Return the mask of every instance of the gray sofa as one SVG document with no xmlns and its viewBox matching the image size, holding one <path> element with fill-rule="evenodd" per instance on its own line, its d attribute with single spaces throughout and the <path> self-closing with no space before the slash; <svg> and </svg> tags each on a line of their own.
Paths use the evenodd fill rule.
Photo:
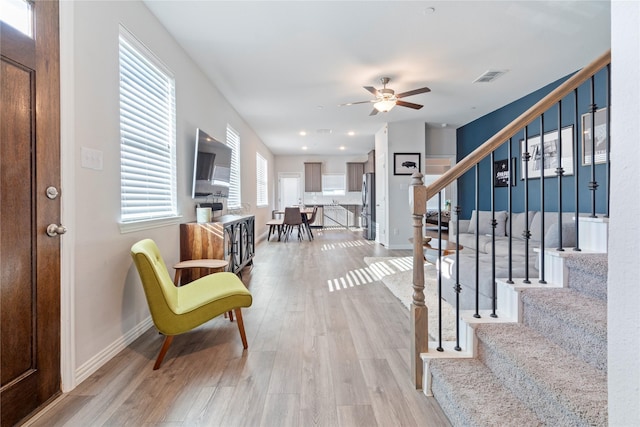
<svg viewBox="0 0 640 427">
<path fill-rule="evenodd" d="M 461 293 L 460 298 L 460 309 L 475 309 L 476 253 L 478 253 L 479 275 L 479 309 L 492 309 L 492 242 L 491 211 L 480 211 L 478 245 L 476 245 L 475 230 L 475 209 L 470 220 L 460 220 L 460 231 L 459 244 L 464 248 L 459 252 Z M 525 278 L 525 240 L 523 236 L 526 226 L 524 213 L 514 213 L 510 219 L 505 210 L 494 214 L 497 222 L 495 247 L 496 259 L 496 278 L 508 278 L 509 258 L 509 224 L 511 220 L 512 264 L 512 278 Z M 558 212 L 545 212 L 543 230 L 541 213 L 537 211 L 530 211 L 528 216 L 529 230 L 531 234 L 529 241 L 529 277 L 532 282 L 537 281 L 539 276 L 538 265 L 538 253 L 533 250 L 540 247 L 543 235 L 546 248 L 558 248 L 560 232 L 562 235 L 562 243 L 564 247 L 575 247 L 575 226 L 572 213 L 563 213 L 561 230 L 558 224 Z M 455 306 L 455 294 L 456 254 L 443 257 L 437 264 L 442 271 L 442 295 L 445 300 Z M 456 229 L 455 218 L 452 217 L 449 226 L 449 241 L 456 242 Z"/>
</svg>

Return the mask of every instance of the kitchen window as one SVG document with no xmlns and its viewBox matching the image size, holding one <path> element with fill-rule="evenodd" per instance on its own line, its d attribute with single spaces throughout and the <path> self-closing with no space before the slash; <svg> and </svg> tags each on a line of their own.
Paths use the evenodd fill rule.
<svg viewBox="0 0 640 427">
<path fill-rule="evenodd" d="M 345 174 L 322 174 L 322 194 L 325 196 L 345 196 L 346 185 Z"/>
</svg>

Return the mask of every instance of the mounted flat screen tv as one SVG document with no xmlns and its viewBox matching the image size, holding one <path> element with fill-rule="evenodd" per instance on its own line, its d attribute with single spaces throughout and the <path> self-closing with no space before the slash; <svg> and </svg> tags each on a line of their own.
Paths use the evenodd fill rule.
<svg viewBox="0 0 640 427">
<path fill-rule="evenodd" d="M 231 161 L 232 149 L 226 145 L 216 140 L 205 132 L 198 128 L 196 134 L 196 139 L 194 161 L 194 168 L 192 192 L 192 198 L 212 197 L 215 198 L 227 198 L 229 194 Z"/>
</svg>

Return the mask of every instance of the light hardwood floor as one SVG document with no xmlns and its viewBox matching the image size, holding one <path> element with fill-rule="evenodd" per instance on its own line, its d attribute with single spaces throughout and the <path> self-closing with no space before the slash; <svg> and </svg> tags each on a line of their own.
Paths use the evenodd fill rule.
<svg viewBox="0 0 640 427">
<path fill-rule="evenodd" d="M 337 290 L 328 283 L 340 283 L 348 271 L 365 268 L 364 256 L 408 256 L 410 251 L 393 251 L 361 238 L 360 233 L 343 230 L 315 230 L 315 241 L 291 239 L 287 242 L 262 242 L 257 246 L 254 266 L 243 271 L 243 280 L 254 296 L 253 306 L 242 311 L 250 349 L 243 351 L 236 324 L 220 317 L 187 334 L 176 337 L 159 371 L 151 370 L 163 338 L 152 328 L 71 392 L 65 395 L 28 424 L 36 426 L 390 426 L 450 426 L 437 403 L 412 387 L 409 370 L 409 313 L 380 281 L 342 286 Z"/>
</svg>

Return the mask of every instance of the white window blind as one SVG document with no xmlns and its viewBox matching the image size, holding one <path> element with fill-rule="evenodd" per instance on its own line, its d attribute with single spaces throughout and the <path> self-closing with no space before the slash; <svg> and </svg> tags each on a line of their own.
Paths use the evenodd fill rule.
<svg viewBox="0 0 640 427">
<path fill-rule="evenodd" d="M 175 82 L 173 76 L 159 60 L 127 31 L 121 26 L 119 40 L 121 161 L 121 219 L 123 223 L 173 217 L 177 216 L 175 144 Z"/>
<path fill-rule="evenodd" d="M 329 196 L 334 195 L 345 195 L 345 174 L 322 174 L 322 191 L 323 195 Z"/>
<path fill-rule="evenodd" d="M 258 153 L 256 153 L 256 160 L 257 182 L 257 207 L 267 206 L 268 204 L 267 169 L 268 165 L 266 160 Z"/>
<path fill-rule="evenodd" d="M 240 137 L 238 132 L 229 125 L 227 125 L 226 140 L 227 145 L 232 149 L 231 167 L 230 182 L 229 195 L 227 203 L 227 209 L 236 209 L 241 208 L 241 183 L 240 179 L 241 175 L 240 166 Z"/>
</svg>

